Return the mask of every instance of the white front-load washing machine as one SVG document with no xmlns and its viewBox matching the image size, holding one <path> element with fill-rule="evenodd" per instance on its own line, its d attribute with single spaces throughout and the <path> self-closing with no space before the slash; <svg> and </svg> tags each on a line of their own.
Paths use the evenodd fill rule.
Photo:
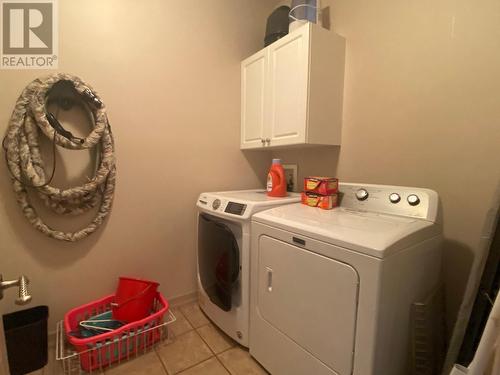
<svg viewBox="0 0 500 375">
<path fill-rule="evenodd" d="M 252 219 L 250 352 L 272 375 L 349 375 L 409 375 L 411 307 L 414 302 L 422 301 L 437 288 L 440 282 L 442 230 L 436 222 L 438 197 L 434 191 L 426 189 L 362 184 L 340 184 L 341 206 L 329 211 L 296 204 L 274 208 L 254 215 Z"/>
<path fill-rule="evenodd" d="M 199 304 L 201 308 L 212 321 L 227 334 L 242 345 L 248 347 L 249 331 L 250 282 L 249 278 L 250 266 L 250 234 L 251 218 L 255 213 L 274 207 L 294 203 L 300 201 L 300 195 L 291 192 L 287 197 L 281 198 L 268 197 L 265 190 L 245 190 L 224 192 L 202 193 L 197 200 L 198 214 L 198 242 L 197 249 Z"/>
</svg>

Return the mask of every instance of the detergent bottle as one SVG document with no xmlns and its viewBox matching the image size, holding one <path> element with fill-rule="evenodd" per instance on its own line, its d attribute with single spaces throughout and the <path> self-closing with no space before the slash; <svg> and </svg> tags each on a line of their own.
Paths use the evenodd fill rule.
<svg viewBox="0 0 500 375">
<path fill-rule="evenodd" d="M 287 196 L 287 190 L 286 192 L 287 185 L 284 170 L 281 163 L 281 159 L 273 159 L 271 168 L 270 168 L 267 179 L 267 195 L 271 197 L 283 197 Z"/>
</svg>

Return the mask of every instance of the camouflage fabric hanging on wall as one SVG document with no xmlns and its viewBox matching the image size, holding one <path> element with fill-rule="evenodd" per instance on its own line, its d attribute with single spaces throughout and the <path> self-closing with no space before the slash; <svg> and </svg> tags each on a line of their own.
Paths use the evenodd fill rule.
<svg viewBox="0 0 500 375">
<path fill-rule="evenodd" d="M 73 242 L 84 238 L 95 231 L 102 223 L 111 210 L 114 193 L 116 173 L 113 137 L 106 113 L 106 108 L 94 90 L 87 84 L 77 77 L 61 73 L 57 73 L 42 79 L 36 79 L 27 86 L 18 99 L 11 117 L 3 143 L 8 168 L 10 172 L 17 200 L 26 218 L 38 230 L 55 239 Z M 99 162 L 93 177 L 83 185 L 66 189 L 62 189 L 49 185 L 53 176 L 47 176 L 39 146 L 40 131 L 54 143 L 54 151 L 56 145 L 67 149 L 82 150 L 96 148 Z M 61 83 L 69 85 L 84 108 L 88 110 L 93 120 L 93 129 L 84 139 L 77 138 L 63 128 L 58 121 L 48 110 L 48 101 L 52 88 Z M 48 226 L 38 215 L 30 200 L 28 189 L 34 189 L 45 205 L 59 215 L 79 215 L 99 205 L 96 216 L 86 227 L 74 232 L 59 231 Z"/>
</svg>

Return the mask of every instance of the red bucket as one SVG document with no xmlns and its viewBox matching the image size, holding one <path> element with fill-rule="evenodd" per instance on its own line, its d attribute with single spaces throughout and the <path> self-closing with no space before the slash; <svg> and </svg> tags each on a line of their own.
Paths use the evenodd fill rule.
<svg viewBox="0 0 500 375">
<path fill-rule="evenodd" d="M 151 314 L 155 297 L 157 294 L 157 290 L 159 283 L 150 281 L 124 277 L 120 277 L 115 299 L 115 301 L 112 305 L 112 311 L 113 319 L 124 321 L 129 323 L 143 319 Z"/>
</svg>

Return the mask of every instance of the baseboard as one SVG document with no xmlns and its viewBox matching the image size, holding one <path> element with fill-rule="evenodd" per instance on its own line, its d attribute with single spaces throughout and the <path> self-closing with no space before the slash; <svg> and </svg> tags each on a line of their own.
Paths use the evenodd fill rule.
<svg viewBox="0 0 500 375">
<path fill-rule="evenodd" d="M 168 299 L 170 306 L 174 307 L 178 307 L 198 300 L 198 292 L 194 291 L 187 294 L 182 295 L 174 297 Z"/>
</svg>

